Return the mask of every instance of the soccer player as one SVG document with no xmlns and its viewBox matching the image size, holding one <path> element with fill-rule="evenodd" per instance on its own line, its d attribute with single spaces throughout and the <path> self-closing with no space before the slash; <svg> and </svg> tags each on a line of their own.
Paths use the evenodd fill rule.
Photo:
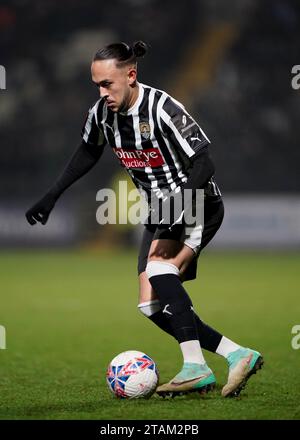
<svg viewBox="0 0 300 440">
<path fill-rule="evenodd" d="M 138 188 L 144 191 L 150 201 L 149 221 L 146 222 L 138 259 L 138 269 L 140 289 L 138 309 L 148 318 L 178 341 L 183 357 L 183 368 L 173 379 L 157 388 L 158 395 L 173 395 L 194 391 L 207 392 L 215 386 L 215 377 L 211 369 L 206 364 L 202 348 L 226 357 L 229 367 L 228 380 L 222 390 L 222 396 L 238 396 L 249 378 L 264 363 L 261 354 L 251 349 L 243 347 L 224 336 L 203 322 L 195 312 L 190 298 L 182 282 L 196 278 L 197 257 L 219 229 L 223 219 L 223 204 L 221 194 L 214 178 L 214 166 L 209 151 L 210 141 L 196 122 L 180 103 L 164 92 L 137 81 L 137 58 L 145 55 L 148 46 L 142 42 L 136 42 L 131 46 L 121 43 L 107 45 L 96 53 L 91 65 L 91 75 L 101 97 L 90 109 L 82 131 L 82 140 L 62 174 L 43 198 L 26 212 L 27 221 L 32 225 L 38 222 L 45 224 L 57 200 L 66 189 L 91 169 L 99 161 L 105 145 L 109 145 Z M 204 194 L 204 206 L 203 221 L 188 228 L 187 216 L 200 188 Z M 179 217 L 172 209 L 171 217 L 166 219 L 159 214 L 166 201 L 171 201 L 171 195 L 181 198 L 183 209 Z M 192 191 L 193 201 L 187 206 L 185 195 L 188 190 Z M 161 200 L 159 210 L 152 200 Z"/>
</svg>

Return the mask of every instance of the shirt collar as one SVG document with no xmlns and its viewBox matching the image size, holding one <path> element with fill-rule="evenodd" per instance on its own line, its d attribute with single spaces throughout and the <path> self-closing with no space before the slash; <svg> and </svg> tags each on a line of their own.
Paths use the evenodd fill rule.
<svg viewBox="0 0 300 440">
<path fill-rule="evenodd" d="M 135 113 L 137 113 L 139 107 L 142 101 L 144 94 L 144 89 L 140 83 L 137 83 L 138 89 L 139 89 L 138 96 L 134 104 L 125 112 L 120 112 L 121 115 L 132 115 Z"/>
</svg>

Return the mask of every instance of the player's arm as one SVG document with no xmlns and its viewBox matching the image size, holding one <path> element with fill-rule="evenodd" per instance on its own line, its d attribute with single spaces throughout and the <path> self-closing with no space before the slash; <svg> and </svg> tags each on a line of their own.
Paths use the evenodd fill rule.
<svg viewBox="0 0 300 440">
<path fill-rule="evenodd" d="M 167 137 L 173 148 L 186 165 L 186 169 L 201 151 L 211 143 L 199 125 L 185 109 L 180 103 L 170 97 L 168 97 L 165 101 L 159 113 L 160 117 L 160 122 L 163 135 Z"/>
<path fill-rule="evenodd" d="M 82 130 L 82 141 L 74 153 L 60 176 L 46 194 L 26 212 L 26 217 L 29 223 L 33 225 L 39 222 L 45 225 L 50 214 L 56 202 L 63 192 L 84 175 L 98 162 L 103 152 L 105 141 L 102 130 L 100 130 L 96 123 L 96 115 L 95 111 L 98 107 L 94 106 L 89 112 Z"/>
<path fill-rule="evenodd" d="M 193 208 L 190 204 L 190 200 L 195 198 L 197 189 L 204 189 L 210 179 L 214 175 L 215 168 L 210 156 L 208 148 L 204 147 L 191 161 L 189 175 L 186 183 L 181 188 L 181 192 L 173 192 L 166 197 L 163 201 L 164 204 L 170 196 L 174 199 L 174 204 L 178 203 L 181 208 L 180 214 L 176 211 L 170 211 L 171 219 L 161 220 L 160 224 L 166 225 L 170 225 L 181 222 L 183 216 L 191 214 L 188 211 Z M 187 201 L 185 201 L 185 197 L 187 197 Z"/>
<path fill-rule="evenodd" d="M 209 151 L 209 147 L 210 141 L 197 123 L 180 103 L 168 96 L 161 110 L 161 124 L 164 135 L 166 134 L 173 148 L 186 164 L 189 171 L 189 175 L 188 180 L 182 189 L 203 189 L 209 180 L 213 176 L 215 169 Z"/>
<path fill-rule="evenodd" d="M 208 182 L 214 174 L 215 168 L 212 160 L 207 146 L 200 150 L 197 155 L 193 156 L 191 159 L 191 164 L 188 179 L 184 185 L 182 189 L 183 191 L 189 189 L 193 191 L 193 195 L 196 189 L 204 189 Z"/>
<path fill-rule="evenodd" d="M 83 141 L 76 150 L 62 173 L 51 188 L 43 197 L 26 212 L 26 217 L 29 223 L 33 226 L 37 222 L 44 224 L 47 222 L 49 215 L 58 199 L 66 189 L 87 173 L 99 160 L 102 154 L 103 149 L 98 149 L 92 148 Z"/>
<path fill-rule="evenodd" d="M 204 189 L 208 182 L 214 174 L 215 168 L 209 152 L 209 140 L 194 119 L 189 115 L 181 104 L 168 97 L 161 111 L 161 125 L 163 133 L 168 139 L 172 147 L 186 164 L 189 173 L 187 182 L 183 186 L 180 193 L 172 194 L 175 198 L 180 196 L 182 205 L 184 207 L 184 200 L 185 190 L 191 190 L 194 198 L 196 189 Z"/>
</svg>

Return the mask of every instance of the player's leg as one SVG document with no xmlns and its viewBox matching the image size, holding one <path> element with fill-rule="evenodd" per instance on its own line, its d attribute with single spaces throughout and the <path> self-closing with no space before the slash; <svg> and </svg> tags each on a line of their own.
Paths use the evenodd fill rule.
<svg viewBox="0 0 300 440">
<path fill-rule="evenodd" d="M 154 291 L 152 286 L 145 271 L 139 274 L 139 302 L 138 307 L 141 313 L 149 319 L 161 329 L 175 338 L 175 336 L 168 319 L 162 309 L 158 298 Z M 199 339 L 202 349 L 215 353 L 222 338 L 221 334 L 201 320 L 198 315 L 194 312 L 194 315 L 197 326 Z"/>
<path fill-rule="evenodd" d="M 153 238 L 156 226 L 149 225 L 145 225 L 139 252 L 138 261 L 139 290 L 139 298 L 138 307 L 141 313 L 148 318 L 164 331 L 174 336 L 169 323 L 161 312 L 161 308 L 159 300 L 152 287 L 145 272 L 147 264 L 149 251 Z"/>
<path fill-rule="evenodd" d="M 187 269 L 185 276 L 187 280 L 196 278 L 197 262 L 202 251 L 211 241 L 219 229 L 223 221 L 224 215 L 224 206 L 221 197 L 208 197 L 205 199 L 204 222 L 204 227 L 199 248 L 194 250 L 197 252 L 197 257 Z M 239 349 L 240 345 L 237 344 L 219 333 L 217 333 L 219 337 L 215 337 L 212 351 L 226 358 L 229 352 Z"/>
<path fill-rule="evenodd" d="M 227 361 L 229 365 L 229 371 L 228 380 L 222 391 L 223 397 L 238 396 L 248 380 L 263 364 L 263 360 L 259 352 L 242 347 L 207 325 L 195 314 L 195 319 L 197 324 L 200 346 L 205 349 L 223 356 Z M 175 337 L 169 321 L 166 316 L 162 311 L 159 301 L 151 285 L 145 272 L 143 272 L 139 275 L 140 291 L 140 295 L 139 308 L 142 313 L 164 331 Z"/>
<path fill-rule="evenodd" d="M 222 390 L 222 394 L 224 397 L 233 396 L 238 396 L 243 388 L 245 387 L 247 381 L 263 364 L 263 359 L 260 353 L 251 349 L 243 347 L 225 336 L 222 336 L 215 350 L 216 353 L 224 357 L 227 361 L 229 368 L 228 380 Z M 224 214 L 224 208 L 221 198 L 207 198 L 205 205 L 205 213 L 204 211 L 205 225 L 199 251 L 202 251 L 212 239 L 218 230 L 222 222 Z M 187 278 L 189 275 L 187 272 Z"/>
<path fill-rule="evenodd" d="M 162 312 L 160 303 L 158 298 L 154 291 L 148 279 L 147 275 L 145 271 L 139 274 L 139 302 L 138 307 L 141 313 L 157 325 L 161 329 L 172 336 L 175 337 L 168 321 L 165 316 Z"/>
<path fill-rule="evenodd" d="M 148 260 L 148 256 L 150 248 L 156 228 L 150 225 L 146 225 L 142 238 L 138 260 L 139 288 L 139 302 L 138 307 L 141 313 L 142 313 L 164 331 L 168 333 L 175 338 L 175 336 L 167 316 L 163 312 L 159 300 L 152 287 L 145 272 Z M 200 342 L 201 347 L 212 352 L 216 352 L 216 350 L 222 337 L 222 335 L 202 321 L 195 312 L 194 314 L 195 320 L 197 325 Z M 184 280 L 184 275 L 183 268 L 180 269 L 180 278 Z"/>
<path fill-rule="evenodd" d="M 169 382 L 158 387 L 157 392 L 162 395 L 169 394 L 175 395 L 176 394 L 194 391 L 205 392 L 213 388 L 215 384 L 215 378 L 212 372 L 208 367 L 205 361 L 200 344 L 197 326 L 191 300 L 183 286 L 180 277 L 180 270 L 184 271 L 194 256 L 193 252 L 189 247 L 178 241 L 170 239 L 154 239 L 151 244 L 146 271 L 149 281 L 158 297 L 163 311 L 168 320 L 173 333 L 180 346 L 183 357 L 183 367 L 179 374 Z"/>
<path fill-rule="evenodd" d="M 195 320 L 196 320 L 201 347 L 218 354 L 226 358 L 229 365 L 229 373 L 228 382 L 223 389 L 222 393 L 224 396 L 233 395 L 238 395 L 247 380 L 262 364 L 262 357 L 258 352 L 242 347 L 201 321 L 199 317 L 195 313 Z M 139 258 L 139 265 L 140 295 L 139 308 L 142 313 L 150 319 L 163 330 L 175 337 L 174 333 L 166 316 L 161 309 L 160 304 L 148 279 L 144 272 L 146 267 L 149 249 L 154 235 L 155 227 L 148 226 L 144 233 Z M 209 243 L 221 225 L 224 213 L 222 200 L 213 198 L 206 201 L 205 206 L 205 224 L 201 244 L 200 251 Z M 196 259 L 190 263 L 183 274 L 181 267 L 180 277 L 188 280 L 196 278 Z"/>
<path fill-rule="evenodd" d="M 164 331 L 168 333 L 175 338 L 174 333 L 170 325 L 169 321 L 163 313 L 161 307 L 159 299 L 154 290 L 150 282 L 146 273 L 146 268 L 148 261 L 149 252 L 156 228 L 156 225 L 146 224 L 144 230 L 139 253 L 138 260 L 139 290 L 139 302 L 138 307 L 141 313 L 142 313 Z"/>
</svg>

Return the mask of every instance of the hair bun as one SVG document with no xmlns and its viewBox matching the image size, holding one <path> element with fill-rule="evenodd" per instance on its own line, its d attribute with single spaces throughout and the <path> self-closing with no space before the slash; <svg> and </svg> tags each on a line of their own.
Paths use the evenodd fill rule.
<svg viewBox="0 0 300 440">
<path fill-rule="evenodd" d="M 145 42 L 141 41 L 136 41 L 138 42 L 134 42 L 132 46 L 133 54 L 134 52 L 135 57 L 140 57 L 144 56 L 148 49 L 148 46 Z"/>
</svg>

